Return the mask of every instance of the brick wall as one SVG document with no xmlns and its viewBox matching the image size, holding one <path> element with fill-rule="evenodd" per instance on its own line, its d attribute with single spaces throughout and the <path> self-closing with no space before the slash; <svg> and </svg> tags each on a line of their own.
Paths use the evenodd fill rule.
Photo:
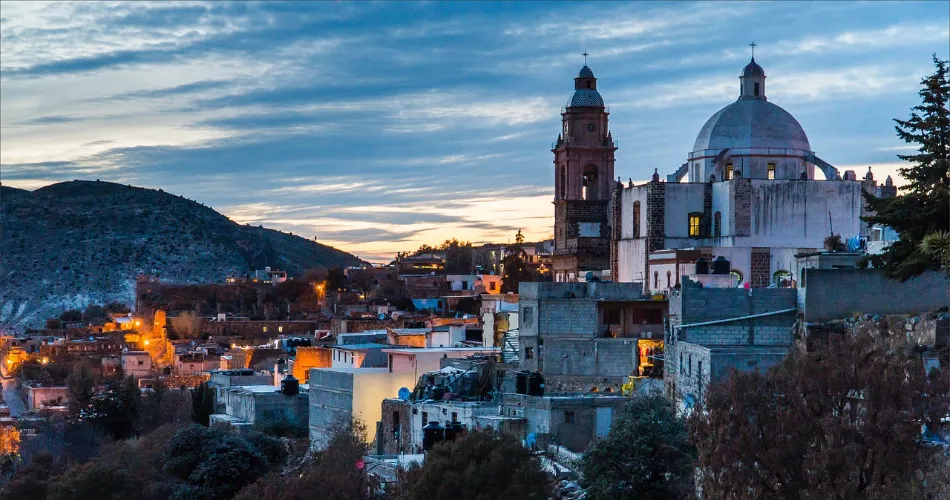
<svg viewBox="0 0 950 500">
<path fill-rule="evenodd" d="M 767 247 L 755 247 L 751 249 L 751 259 L 750 282 L 751 287 L 756 288 L 768 287 L 771 282 L 771 250 Z"/>
<path fill-rule="evenodd" d="M 653 282 L 649 261 L 649 253 L 665 248 L 665 191 L 666 187 L 665 183 L 651 182 L 647 187 L 646 213 L 647 217 L 646 242 L 646 250 L 643 255 L 645 272 L 644 281 L 644 287 L 647 291 L 651 290 Z"/>
<path fill-rule="evenodd" d="M 730 206 L 730 224 L 729 229 L 731 235 L 739 237 L 751 235 L 751 196 L 752 190 L 751 183 L 751 179 L 741 178 L 729 181 L 730 198 L 733 200 Z"/>
</svg>

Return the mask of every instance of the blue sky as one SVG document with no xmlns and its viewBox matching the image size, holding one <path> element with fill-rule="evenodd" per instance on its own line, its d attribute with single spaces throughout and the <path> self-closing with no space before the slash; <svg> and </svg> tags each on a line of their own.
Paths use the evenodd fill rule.
<svg viewBox="0 0 950 500">
<path fill-rule="evenodd" d="M 552 235 L 553 166 L 550 146 L 560 130 L 559 110 L 569 96 L 586 47 L 602 94 L 610 107 L 612 133 L 619 146 L 615 171 L 624 179 L 647 180 L 655 168 L 665 175 L 682 164 L 706 118 L 738 97 L 738 73 L 749 59 L 749 42 L 755 40 L 757 60 L 768 73 L 768 96 L 800 120 L 816 153 L 834 165 L 863 172 L 872 164 L 879 179 L 895 172 L 902 143 L 895 137 L 891 118 L 904 118 L 916 102 L 919 79 L 932 71 L 931 53 L 946 59 L 950 45 L 950 3 L 922 2 L 500 3 L 367 2 L 157 3 L 0 3 L 0 172 L 3 184 L 30 189 L 69 179 L 99 179 L 158 188 L 200 201 L 237 220 L 291 231 L 375 260 L 386 260 L 396 252 L 454 237 L 477 242 L 510 240 L 520 227 L 532 240 Z"/>
</svg>

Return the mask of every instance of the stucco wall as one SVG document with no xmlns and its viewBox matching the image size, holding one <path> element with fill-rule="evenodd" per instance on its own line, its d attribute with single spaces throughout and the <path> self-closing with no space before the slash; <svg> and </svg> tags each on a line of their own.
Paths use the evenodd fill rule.
<svg viewBox="0 0 950 500">
<path fill-rule="evenodd" d="M 855 313 L 888 314 L 913 314 L 950 306 L 950 280 L 938 272 L 933 271 L 904 282 L 887 279 L 883 271 L 868 269 L 806 269 L 805 310 L 805 321 L 821 321 L 848 317 Z"/>
</svg>

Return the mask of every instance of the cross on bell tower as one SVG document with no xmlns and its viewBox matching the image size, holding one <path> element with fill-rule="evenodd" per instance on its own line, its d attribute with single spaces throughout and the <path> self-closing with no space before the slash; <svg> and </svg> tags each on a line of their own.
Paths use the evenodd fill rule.
<svg viewBox="0 0 950 500">
<path fill-rule="evenodd" d="M 757 45 L 754 41 L 748 45 L 751 47 L 751 56 L 754 61 L 754 50 Z"/>
</svg>

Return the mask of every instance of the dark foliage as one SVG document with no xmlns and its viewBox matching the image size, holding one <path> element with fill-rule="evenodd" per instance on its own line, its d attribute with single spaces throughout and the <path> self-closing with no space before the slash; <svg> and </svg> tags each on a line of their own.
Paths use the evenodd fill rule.
<svg viewBox="0 0 950 500">
<path fill-rule="evenodd" d="M 256 480 L 267 472 L 270 464 L 265 455 L 246 439 L 238 435 L 214 430 L 195 425 L 191 425 L 177 432 L 164 447 L 165 459 L 162 471 L 184 482 L 188 487 L 180 497 L 202 500 L 222 500 L 232 498 L 237 491 Z"/>
<path fill-rule="evenodd" d="M 692 486 L 692 473 L 695 457 L 695 450 L 688 441 L 688 435 L 685 420 L 676 416 L 674 406 L 661 394 L 635 395 L 619 412 L 608 435 L 593 442 L 578 465 L 584 476 L 589 500 L 652 500 L 687 498 Z"/>
<path fill-rule="evenodd" d="M 64 322 L 77 322 L 82 320 L 82 311 L 75 309 L 62 312 L 59 316 L 59 319 Z"/>
<path fill-rule="evenodd" d="M 828 498 L 897 499 L 912 498 L 921 485 L 917 475 L 930 460 L 931 450 L 917 445 L 922 424 L 931 423 L 948 414 L 948 377 L 946 372 L 926 375 L 919 357 L 893 352 L 869 337 L 833 336 L 810 353 L 795 352 L 769 373 L 736 373 L 727 381 L 711 388 L 703 406 L 690 416 L 690 435 L 698 450 L 701 487 L 706 497 L 728 499 L 824 499 Z"/>
<path fill-rule="evenodd" d="M 905 280 L 940 266 L 940 257 L 921 250 L 920 245 L 926 235 L 950 229 L 950 69 L 947 62 L 934 57 L 935 73 L 924 78 L 920 92 L 921 104 L 914 107 L 908 120 L 895 120 L 898 136 L 907 143 L 918 147 L 918 153 L 909 155 L 899 155 L 900 159 L 910 162 L 910 166 L 900 169 L 901 175 L 910 183 L 905 194 L 892 198 L 878 198 L 868 193 L 864 196 L 874 215 L 863 219 L 867 222 L 889 226 L 899 233 L 900 238 L 880 256 L 871 257 L 871 263 L 876 267 L 883 267 L 890 277 Z"/>
<path fill-rule="evenodd" d="M 132 376 L 123 378 L 119 377 L 108 381 L 102 391 L 92 396 L 91 405 L 90 420 L 111 437 L 117 440 L 126 439 L 137 435 L 142 401 L 140 391 L 136 380 Z"/>
<path fill-rule="evenodd" d="M 470 500 L 493 499 L 547 499 L 551 490 L 551 485 L 537 458 L 514 437 L 497 434 L 491 431 L 469 432 L 455 440 L 437 445 L 429 452 L 423 465 L 408 470 L 401 482 L 405 489 L 394 492 L 399 500 Z"/>
<path fill-rule="evenodd" d="M 210 415 L 214 413 L 214 392 L 206 382 L 198 385 L 194 390 L 192 394 L 192 418 L 193 422 L 200 424 L 206 427 L 210 425 Z"/>
</svg>

